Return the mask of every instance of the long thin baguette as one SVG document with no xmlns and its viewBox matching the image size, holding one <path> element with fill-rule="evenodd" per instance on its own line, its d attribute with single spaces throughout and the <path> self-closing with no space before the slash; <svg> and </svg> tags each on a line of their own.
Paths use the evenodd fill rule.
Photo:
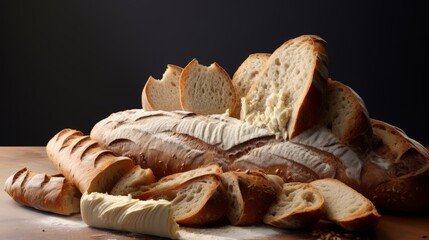
<svg viewBox="0 0 429 240">
<path fill-rule="evenodd" d="M 79 203 L 81 194 L 77 188 L 73 186 L 70 182 L 61 175 L 49 175 L 36 173 L 24 168 L 11 175 L 5 182 L 5 191 L 18 203 L 44 211 L 46 211 L 63 215 L 70 215 L 74 213 L 78 213 L 80 210 Z"/>
<path fill-rule="evenodd" d="M 81 193 L 88 192 L 109 192 L 122 176 L 131 170 L 134 166 L 133 162 L 130 158 L 123 156 L 118 156 L 109 150 L 104 149 L 95 141 L 84 135 L 80 131 L 69 129 L 64 129 L 55 135 L 47 144 L 47 150 L 48 158 L 61 173 L 79 189 Z"/>
</svg>

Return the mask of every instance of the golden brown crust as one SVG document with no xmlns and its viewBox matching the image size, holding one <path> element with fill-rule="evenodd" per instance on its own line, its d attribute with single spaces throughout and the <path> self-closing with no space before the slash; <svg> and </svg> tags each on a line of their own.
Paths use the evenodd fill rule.
<svg viewBox="0 0 429 240">
<path fill-rule="evenodd" d="M 153 103 L 149 97 L 148 99 L 148 92 L 151 87 L 151 86 L 155 80 L 152 76 L 149 76 L 149 77 L 146 82 L 141 95 L 142 103 L 142 108 L 148 111 L 150 111 L 157 110 L 153 108 Z"/>
<path fill-rule="evenodd" d="M 5 191 L 18 203 L 44 211 L 52 212 L 63 215 L 68 215 L 80 212 L 79 201 L 81 194 L 77 188 L 73 186 L 70 182 L 60 175 L 54 175 L 40 174 L 30 171 L 24 168 L 11 175 L 5 182 Z"/>
<path fill-rule="evenodd" d="M 87 192 L 89 193 L 94 191 L 99 192 L 109 192 L 113 186 L 123 175 L 131 170 L 134 165 L 132 160 L 127 157 L 121 156 L 117 156 L 110 151 L 103 148 L 95 141 L 88 136 L 84 136 L 82 132 L 70 129 L 63 129 L 52 138 L 48 143 L 46 148 L 49 159 L 60 172 L 79 189 L 81 193 Z"/>
</svg>

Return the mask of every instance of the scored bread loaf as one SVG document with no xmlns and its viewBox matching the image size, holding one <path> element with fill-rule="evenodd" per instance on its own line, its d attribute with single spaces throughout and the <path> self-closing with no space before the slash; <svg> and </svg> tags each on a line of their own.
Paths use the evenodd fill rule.
<svg viewBox="0 0 429 240">
<path fill-rule="evenodd" d="M 263 219 L 264 223 L 281 228 L 294 229 L 307 228 L 315 224 L 322 216 L 322 208 L 324 204 L 324 199 L 320 192 L 308 183 L 292 182 L 288 183 L 284 183 L 281 190 L 278 194 L 275 203 L 271 205 Z"/>
<path fill-rule="evenodd" d="M 323 213 L 325 218 L 334 222 L 343 228 L 349 231 L 365 231 L 373 229 L 378 223 L 380 216 L 372 202 L 361 194 L 340 181 L 335 179 L 326 178 L 311 182 L 310 184 L 320 192 L 324 199 Z"/>
<path fill-rule="evenodd" d="M 181 110 L 179 86 L 179 80 L 183 69 L 175 65 L 168 64 L 166 69 L 162 77 L 162 79 L 158 80 L 150 76 L 146 82 L 141 95 L 143 109 L 148 110 L 167 110 L 165 111 Z"/>
<path fill-rule="evenodd" d="M 372 128 L 370 118 L 364 102 L 360 96 L 350 87 L 338 81 L 330 79 L 328 81 L 323 124 L 336 136 L 341 144 L 344 144 L 365 152 L 371 150 L 372 132 Z"/>
<path fill-rule="evenodd" d="M 254 83 L 245 98 L 242 102 L 240 118 L 245 121 L 258 127 L 266 127 L 284 139 L 291 139 L 303 131 L 319 123 L 322 117 L 322 110 L 328 77 L 326 41 L 317 36 L 305 35 L 287 41 L 273 52 L 255 79 Z"/>
<path fill-rule="evenodd" d="M 180 77 L 180 102 L 183 110 L 205 115 L 212 114 L 218 114 L 225 113 L 228 109 L 232 113 L 237 103 L 236 93 L 228 73 L 216 62 L 207 67 L 202 65 L 194 58 L 184 69 Z"/>
<path fill-rule="evenodd" d="M 264 65 L 269 58 L 271 54 L 265 53 L 255 53 L 249 55 L 242 63 L 239 67 L 234 74 L 232 78 L 232 83 L 236 91 L 237 97 L 237 104 L 234 110 L 234 112 L 230 112 L 230 116 L 240 118 L 241 104 L 241 99 L 246 96 L 257 75 Z"/>
<path fill-rule="evenodd" d="M 263 216 L 276 198 L 278 192 L 280 192 L 283 182 L 281 178 L 275 175 L 270 177 L 263 173 L 255 171 L 246 171 L 244 172 L 230 171 L 222 174 L 221 179 L 227 193 L 227 200 L 228 204 L 227 209 L 227 216 L 231 225 L 253 225 L 262 223 Z"/>
<path fill-rule="evenodd" d="M 80 210 L 79 203 L 81 195 L 78 189 L 71 184 L 71 182 L 66 179 L 61 175 L 50 175 L 32 172 L 26 168 L 24 168 L 11 175 L 6 181 L 4 190 L 17 202 L 23 205 L 35 208 L 39 210 L 46 211 L 63 215 L 70 215 L 74 213 L 78 213 Z"/>
<path fill-rule="evenodd" d="M 116 112 L 95 124 L 91 131 L 91 137 L 103 146 L 117 154 L 128 156 L 144 168 L 151 168 L 155 176 L 159 179 L 168 175 L 193 169 L 212 163 L 218 164 L 226 171 L 231 161 L 246 153 L 251 149 L 270 141 L 275 141 L 275 136 L 268 130 L 254 127 L 243 123 L 237 119 L 217 115 L 207 116 L 198 115 L 188 112 L 146 111 L 139 109 Z"/>
<path fill-rule="evenodd" d="M 206 226 L 216 222 L 224 216 L 226 211 L 225 204 L 225 191 L 218 174 L 209 174 L 192 178 L 185 182 L 178 181 L 179 185 L 174 184 L 169 187 L 164 187 L 156 188 L 156 182 L 153 189 L 134 195 L 134 197 L 142 200 L 155 199 L 155 200 L 164 199 L 171 202 L 174 212 L 174 218 L 178 224 L 189 226 Z M 161 179 L 160 184 L 164 181 Z"/>
<path fill-rule="evenodd" d="M 102 148 L 98 143 L 79 131 L 71 129 L 64 129 L 51 138 L 46 147 L 48 157 L 54 166 L 74 185 L 79 189 L 81 193 L 88 192 L 109 192 L 122 176 L 130 171 L 134 166 L 133 162 L 129 157 L 115 155 L 112 151 Z"/>
</svg>

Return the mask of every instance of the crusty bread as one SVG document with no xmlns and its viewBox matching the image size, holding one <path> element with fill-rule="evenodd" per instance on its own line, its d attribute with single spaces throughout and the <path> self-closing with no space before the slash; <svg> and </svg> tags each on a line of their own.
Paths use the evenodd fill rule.
<svg viewBox="0 0 429 240">
<path fill-rule="evenodd" d="M 310 184 L 317 189 L 322 195 L 324 199 L 324 204 L 323 211 L 325 218 L 334 222 L 343 228 L 349 231 L 365 231 L 374 229 L 378 222 L 380 216 L 372 202 L 361 194 L 338 180 L 329 178 L 312 181 Z"/>
<path fill-rule="evenodd" d="M 148 110 L 167 110 L 165 111 L 181 110 L 180 100 L 179 83 L 180 76 L 182 72 L 182 68 L 172 64 L 168 64 L 166 69 L 161 80 L 158 80 L 150 76 L 146 82 L 141 96 L 143 109 Z"/>
<path fill-rule="evenodd" d="M 23 168 L 12 175 L 5 181 L 5 191 L 18 203 L 44 211 L 52 212 L 63 215 L 69 215 L 80 211 L 79 203 L 81 194 L 77 188 L 73 186 L 70 182 L 61 175 L 55 175 L 39 174 Z"/>
<path fill-rule="evenodd" d="M 231 225 L 253 225 L 262 223 L 263 217 L 270 206 L 276 198 L 278 192 L 280 192 L 283 182 L 279 176 L 273 176 L 273 178 L 267 177 L 267 175 L 256 171 L 246 171 L 242 172 L 232 171 L 222 173 L 221 177 L 222 183 L 227 191 L 227 198 L 228 202 L 227 211 L 227 216 Z"/>
<path fill-rule="evenodd" d="M 206 115 L 211 114 L 218 114 L 225 113 L 228 108 L 230 112 L 233 112 L 237 102 L 236 93 L 228 73 L 216 62 L 207 67 L 199 64 L 198 60 L 194 59 L 184 68 L 180 78 L 180 101 L 183 110 L 194 112 L 194 113 Z"/>
<path fill-rule="evenodd" d="M 127 195 L 140 190 L 141 188 L 156 182 L 156 179 L 151 169 L 150 168 L 144 169 L 139 166 L 136 166 L 127 173 L 121 177 L 119 181 L 115 184 L 110 192 L 111 195 Z"/>
<path fill-rule="evenodd" d="M 81 193 L 88 192 L 109 192 L 122 176 L 130 171 L 134 166 L 133 162 L 130 158 L 123 156 L 117 156 L 112 152 L 101 147 L 98 143 L 79 131 L 71 129 L 63 129 L 52 138 L 48 143 L 46 148 L 48 157 L 55 167 L 71 182 L 79 189 Z"/>
<path fill-rule="evenodd" d="M 226 211 L 225 202 L 225 191 L 217 174 L 210 174 L 191 179 L 188 181 L 180 185 L 167 188 L 160 188 L 148 191 L 134 197 L 144 200 L 151 199 L 164 199 L 171 202 L 174 210 L 174 217 L 177 223 L 187 226 L 206 226 L 215 222 L 224 217 Z"/>
<path fill-rule="evenodd" d="M 245 121 L 258 127 L 265 127 L 271 130 L 280 137 L 291 139 L 303 131 L 311 127 L 320 122 L 322 115 L 321 109 L 323 105 L 328 76 L 326 43 L 322 38 L 315 36 L 305 35 L 290 40 L 286 42 L 274 51 L 262 69 L 257 76 L 254 83 L 245 98 L 242 102 L 240 118 Z"/>
<path fill-rule="evenodd" d="M 282 191 L 280 191 L 274 204 L 272 204 L 263 219 L 264 223 L 281 228 L 295 229 L 302 228 L 307 228 L 316 223 L 322 216 L 322 208 L 324 203 L 324 199 L 320 192 L 309 184 L 307 183 L 292 182 L 288 183 L 284 183 Z"/>
<path fill-rule="evenodd" d="M 370 151 L 372 136 L 372 128 L 370 118 L 364 102 L 360 96 L 351 88 L 340 82 L 330 79 L 328 81 L 325 108 L 324 125 L 338 138 L 340 143 L 356 148 L 361 151 Z"/>
<path fill-rule="evenodd" d="M 250 89 L 250 88 L 259 72 L 263 66 L 269 58 L 271 54 L 265 53 L 255 53 L 249 55 L 242 63 L 239 67 L 234 74 L 232 78 L 232 82 L 237 94 L 237 104 L 234 112 L 230 112 L 230 116 L 238 118 L 240 117 L 241 105 L 241 99 L 245 97 Z"/>
</svg>

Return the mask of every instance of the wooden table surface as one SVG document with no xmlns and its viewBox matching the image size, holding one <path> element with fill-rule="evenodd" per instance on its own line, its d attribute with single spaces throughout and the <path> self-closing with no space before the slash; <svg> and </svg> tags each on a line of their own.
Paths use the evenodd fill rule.
<svg viewBox="0 0 429 240">
<path fill-rule="evenodd" d="M 372 232 L 357 234 L 346 233 L 331 223 L 322 221 L 311 229 L 303 231 L 287 231 L 264 226 L 235 227 L 229 226 L 220 226 L 202 229 L 181 228 L 180 233 L 182 239 L 219 239 L 223 240 L 238 239 L 316 239 L 330 235 L 340 237 L 337 239 L 429 239 L 429 212 L 420 214 L 404 215 L 383 213 L 378 226 Z M 79 214 L 68 216 L 62 216 L 44 212 L 21 206 L 12 200 L 6 192 L 2 191 L 0 195 L 0 239 L 119 239 L 161 239 L 159 238 L 137 234 L 99 229 L 89 227 L 83 223 Z M 0 147 L 0 182 L 4 183 L 8 177 L 25 166 L 30 170 L 41 173 L 58 173 L 46 156 L 45 147 Z"/>
</svg>

